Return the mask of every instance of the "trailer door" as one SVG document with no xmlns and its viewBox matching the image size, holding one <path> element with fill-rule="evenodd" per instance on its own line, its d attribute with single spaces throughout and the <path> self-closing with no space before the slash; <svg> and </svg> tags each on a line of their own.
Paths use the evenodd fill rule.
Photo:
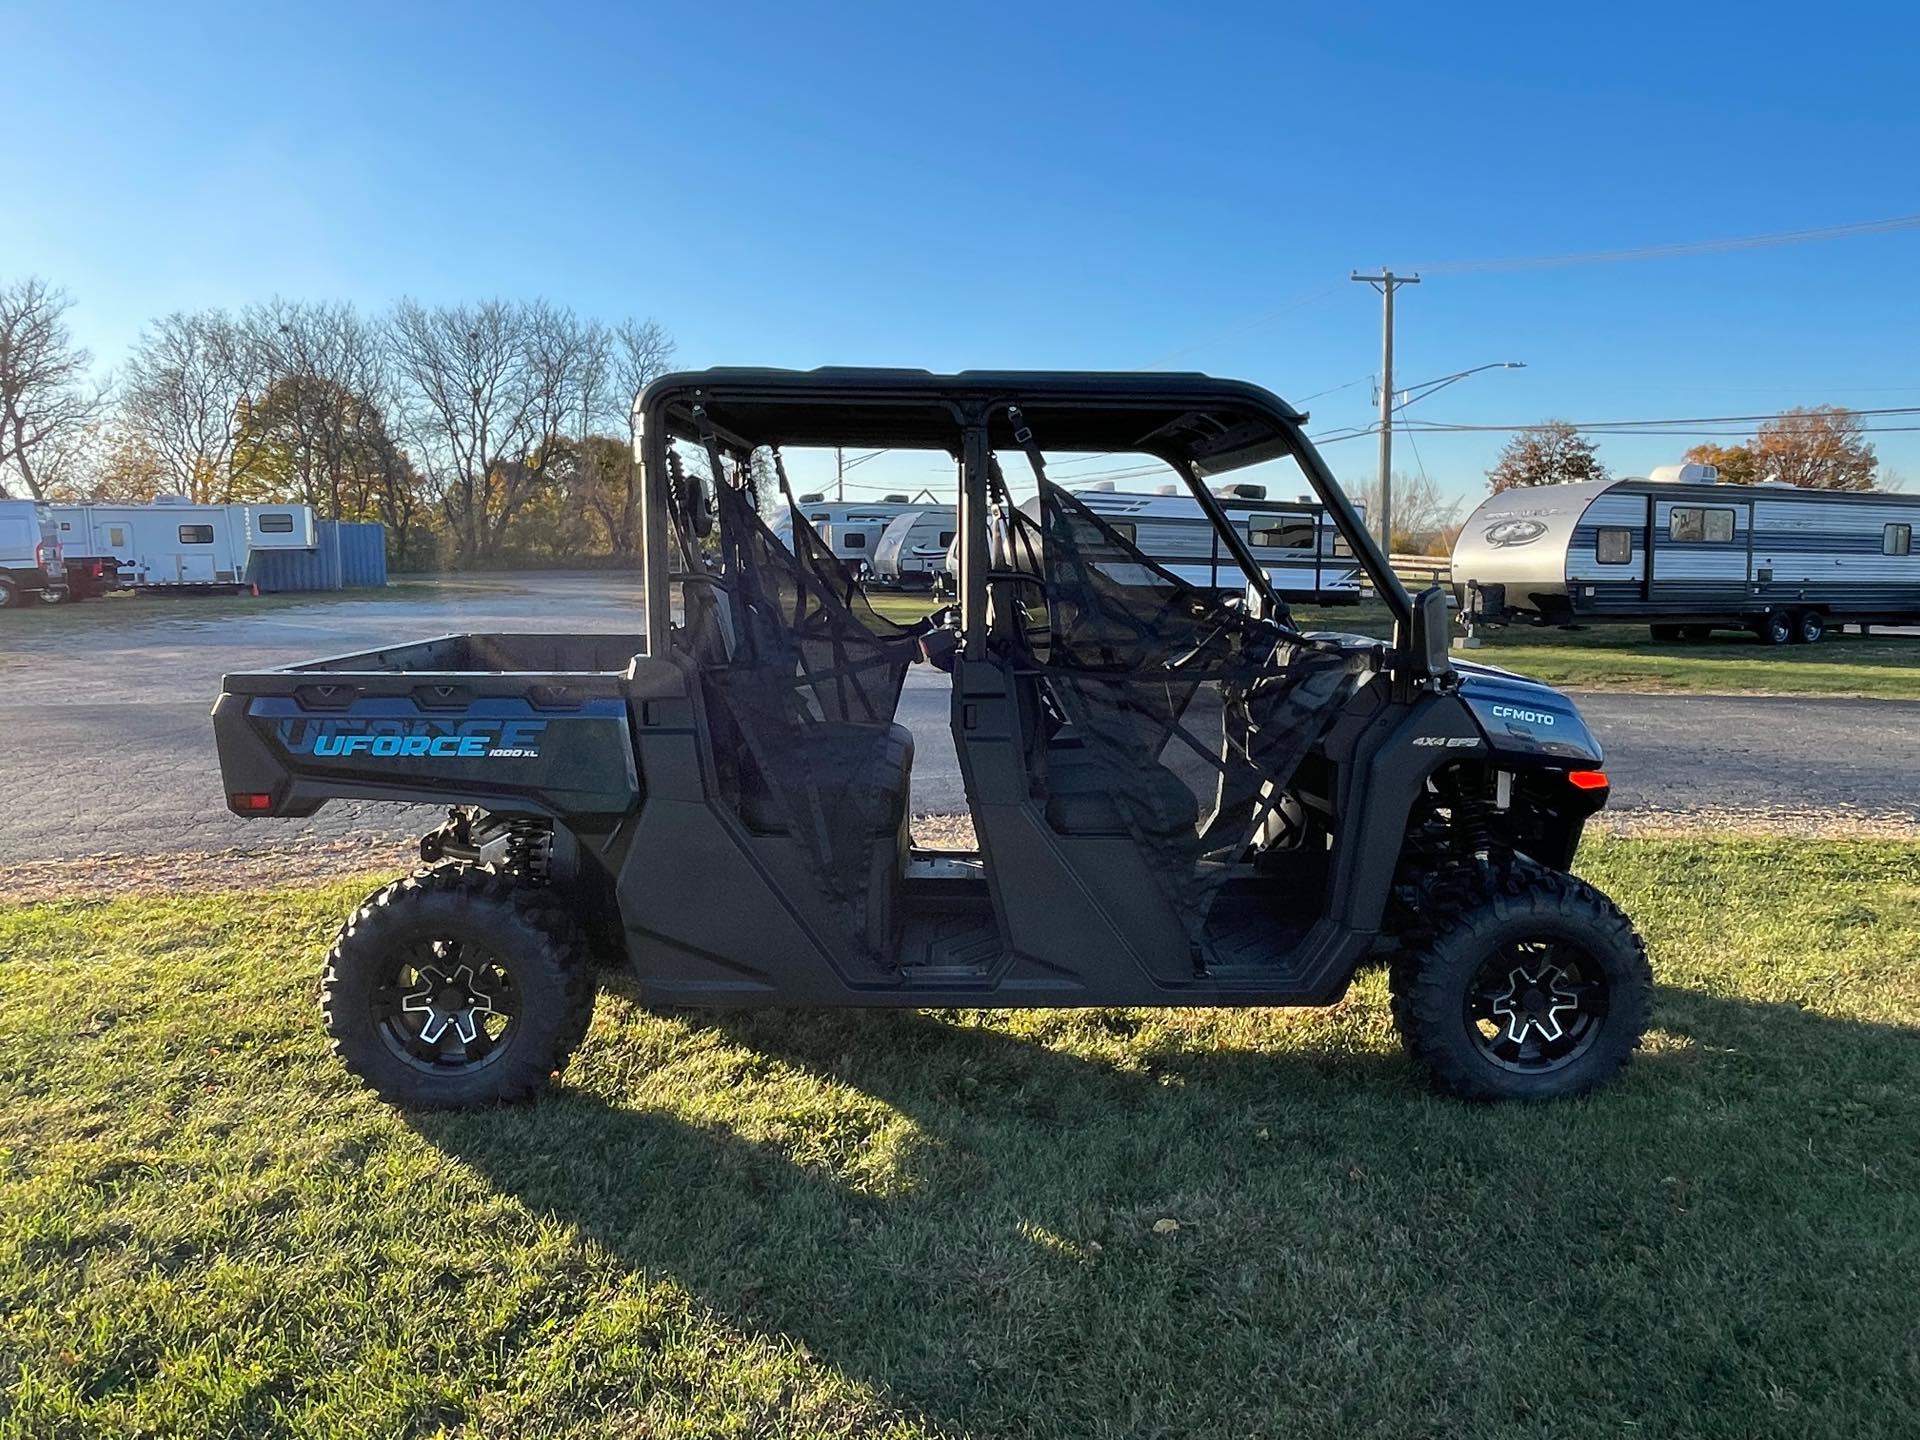
<svg viewBox="0 0 1920 1440">
<path fill-rule="evenodd" d="M 1650 602 L 1683 610 L 1709 610 L 1742 605 L 1749 592 L 1752 502 L 1715 498 L 1655 498 L 1652 507 L 1648 588 Z"/>
<path fill-rule="evenodd" d="M 216 576 L 216 526 L 211 515 L 205 515 L 177 524 L 176 544 L 172 547 L 175 561 L 172 578 L 181 584 L 213 584 Z"/>
</svg>

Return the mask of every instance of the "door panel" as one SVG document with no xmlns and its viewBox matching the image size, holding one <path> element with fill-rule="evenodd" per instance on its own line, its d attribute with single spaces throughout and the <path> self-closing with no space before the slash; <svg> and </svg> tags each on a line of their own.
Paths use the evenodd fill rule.
<svg viewBox="0 0 1920 1440">
<path fill-rule="evenodd" d="M 1742 598 L 1748 593 L 1752 506 L 1750 501 L 1713 499 L 1654 499 L 1649 594 L 1657 602 L 1699 601 L 1707 604 Z"/>
</svg>

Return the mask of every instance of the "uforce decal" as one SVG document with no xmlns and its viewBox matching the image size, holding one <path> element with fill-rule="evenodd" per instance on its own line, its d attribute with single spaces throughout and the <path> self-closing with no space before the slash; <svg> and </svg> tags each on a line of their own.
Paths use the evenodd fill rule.
<svg viewBox="0 0 1920 1440">
<path fill-rule="evenodd" d="M 478 720 L 456 721 L 390 719 L 291 719 L 280 720 L 276 727 L 277 738 L 290 755 L 331 759 L 365 755 L 374 758 L 501 759 L 538 758 L 547 720 Z"/>
<path fill-rule="evenodd" d="M 1490 708 L 1491 715 L 1495 718 L 1519 721 L 1523 723 L 1552 727 L 1557 721 L 1552 713 L 1494 703 Z"/>
</svg>

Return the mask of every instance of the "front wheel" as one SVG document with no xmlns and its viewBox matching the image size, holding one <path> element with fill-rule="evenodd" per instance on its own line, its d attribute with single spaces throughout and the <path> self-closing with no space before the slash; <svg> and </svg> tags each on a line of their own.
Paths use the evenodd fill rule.
<svg viewBox="0 0 1920 1440">
<path fill-rule="evenodd" d="M 1616 1076 L 1638 1046 L 1650 1016 L 1652 981 L 1644 945 L 1628 918 L 1602 892 L 1570 875 L 1528 862 L 1517 862 L 1502 876 L 1477 876 L 1435 896 L 1422 916 L 1423 932 L 1396 960 L 1389 974 L 1395 1022 L 1405 1047 L 1440 1090 L 1470 1100 L 1544 1100 L 1584 1094 Z"/>
<path fill-rule="evenodd" d="M 321 1004 L 336 1053 L 351 1071 L 392 1103 L 419 1108 L 451 1108 L 522 1099 L 542 1089 L 583 1038 L 591 1015 L 595 983 L 578 930 L 561 909 L 545 902 L 544 892 L 517 884 L 512 876 L 456 865 L 424 871 L 377 891 L 350 917 L 326 960 Z"/>
</svg>

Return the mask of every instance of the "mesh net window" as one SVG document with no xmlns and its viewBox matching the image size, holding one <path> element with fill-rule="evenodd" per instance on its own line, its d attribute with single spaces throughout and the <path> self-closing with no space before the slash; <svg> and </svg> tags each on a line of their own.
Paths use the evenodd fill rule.
<svg viewBox="0 0 1920 1440">
<path fill-rule="evenodd" d="M 1067 491 L 1042 483 L 1040 527 L 1051 631 L 1045 678 L 1076 737 L 1102 771 L 1116 808 L 1182 919 L 1197 951 L 1205 946 L 1208 915 L 1219 888 L 1249 851 L 1255 833 L 1306 754 L 1351 694 L 1355 678 L 1348 659 L 1311 648 L 1279 645 L 1276 633 L 1159 567 Z"/>
<path fill-rule="evenodd" d="M 877 864 L 894 853 L 911 761 L 911 739 L 893 720 L 918 632 L 881 618 L 802 515 L 794 514 L 792 551 L 761 521 L 747 495 L 724 482 L 714 487 L 722 548 L 717 584 L 725 594 L 732 632 L 726 659 L 704 669 L 722 779 L 751 828 L 791 833 L 802 845 L 851 951 L 878 960 L 886 940 L 871 933 L 870 899 Z"/>
</svg>

